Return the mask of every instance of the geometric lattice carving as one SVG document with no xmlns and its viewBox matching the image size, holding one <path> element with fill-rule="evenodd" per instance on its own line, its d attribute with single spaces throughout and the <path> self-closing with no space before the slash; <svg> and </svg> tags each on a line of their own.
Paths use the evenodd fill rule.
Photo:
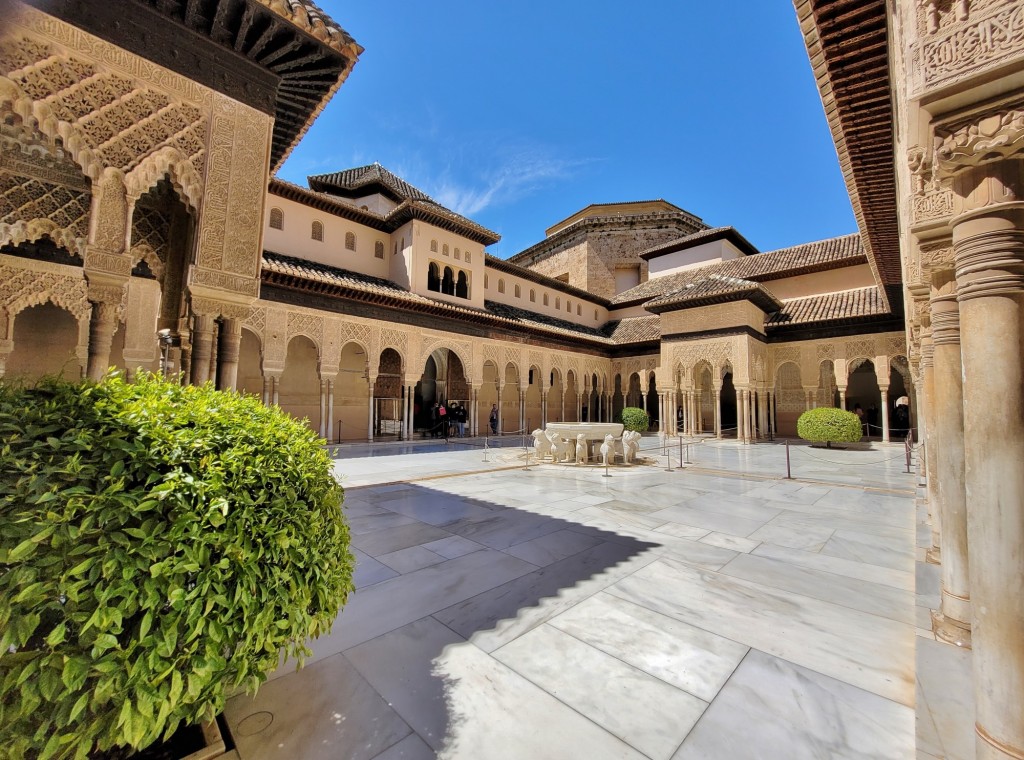
<svg viewBox="0 0 1024 760">
<path fill-rule="evenodd" d="M 319 349 L 322 345 L 323 339 L 323 317 L 315 314 L 290 312 L 288 316 L 288 340 L 297 335 L 301 334 L 306 336 L 312 338 Z"/>
<path fill-rule="evenodd" d="M 162 262 L 166 262 L 170 219 L 163 209 L 154 206 L 137 204 L 135 207 L 132 219 L 132 232 L 131 243 L 133 248 L 141 243 L 148 245 Z"/>
<path fill-rule="evenodd" d="M 56 54 L 48 46 L 24 38 L 5 40 L 0 46 L 0 74 L 8 76 L 17 88 L 32 100 L 43 104 L 57 120 L 68 123 L 81 142 L 80 148 L 88 148 L 103 166 L 115 167 L 127 172 L 149 154 L 165 146 L 174 146 L 187 156 L 197 171 L 202 173 L 205 159 L 206 123 L 201 110 L 190 104 L 172 101 L 166 94 L 139 86 L 127 77 L 98 69 L 93 65 L 67 54 Z"/>
</svg>

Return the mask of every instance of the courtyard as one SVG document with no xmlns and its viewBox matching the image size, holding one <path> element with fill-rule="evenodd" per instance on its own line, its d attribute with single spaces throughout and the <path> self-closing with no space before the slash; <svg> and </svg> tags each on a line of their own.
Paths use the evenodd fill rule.
<svg viewBox="0 0 1024 760">
<path fill-rule="evenodd" d="M 241 760 L 341 758 L 908 758 L 915 754 L 915 701 L 924 707 L 916 745 L 921 757 L 970 757 L 970 709 L 915 682 L 915 655 L 938 658 L 947 678 L 964 665 L 957 651 L 934 643 L 928 613 L 938 601 L 937 569 L 922 562 L 929 531 L 915 511 L 916 475 L 906 473 L 902 445 L 843 451 L 791 447 L 794 480 L 785 479 L 785 446 L 709 440 L 693 448 L 683 469 L 673 449 L 671 470 L 656 437 L 643 439 L 648 465 L 604 471 L 597 467 L 525 464 L 522 448 L 428 443 L 341 446 L 334 451 L 357 557 L 356 590 L 329 636 L 316 640 L 303 670 L 284 664 L 252 699 L 244 695 L 229 702 L 226 715 Z"/>
</svg>

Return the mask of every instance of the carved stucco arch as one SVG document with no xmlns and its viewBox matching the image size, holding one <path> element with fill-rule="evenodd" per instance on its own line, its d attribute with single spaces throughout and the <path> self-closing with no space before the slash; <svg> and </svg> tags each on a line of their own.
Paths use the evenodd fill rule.
<svg viewBox="0 0 1024 760">
<path fill-rule="evenodd" d="M 257 339 L 259 347 L 260 357 L 262 362 L 264 347 L 264 342 L 263 335 L 254 326 L 243 323 L 241 327 L 242 332 L 248 333 Z"/>
<path fill-rule="evenodd" d="M 285 356 L 287 357 L 288 350 L 293 340 L 299 337 L 303 337 L 309 340 L 315 347 L 317 354 L 317 358 L 318 366 L 323 356 L 323 347 L 321 342 L 316 336 L 305 330 L 298 330 L 294 332 L 289 332 L 285 346 Z"/>
<path fill-rule="evenodd" d="M 164 270 L 164 263 L 160 260 L 158 255 L 154 249 L 146 242 L 141 242 L 132 247 L 129 253 L 131 260 L 132 269 L 141 261 L 145 261 L 151 271 L 158 281 L 162 281 Z"/>
<path fill-rule="evenodd" d="M 374 369 L 372 371 L 377 372 L 379 370 L 381 359 L 385 351 L 390 350 L 394 351 L 399 356 L 400 362 L 400 373 L 404 376 L 408 369 L 408 364 L 405 350 L 389 342 L 379 346 L 379 350 L 375 357 L 373 365 Z M 368 350 L 367 357 L 371 355 Z"/>
<path fill-rule="evenodd" d="M 0 223 L 0 246 L 7 245 L 16 245 L 36 241 L 42 238 L 47 237 L 57 245 L 80 258 L 84 257 L 86 238 L 76 237 L 72 230 L 59 227 L 54 221 L 40 217 L 30 220 L 19 220 L 13 223 Z"/>
<path fill-rule="evenodd" d="M 123 178 L 129 202 L 134 203 L 166 176 L 178 195 L 195 213 L 201 206 L 203 183 L 202 178 L 186 155 L 175 146 L 164 146 L 147 156 Z"/>
<path fill-rule="evenodd" d="M 466 357 L 464 352 L 466 348 L 459 346 L 453 346 L 442 340 L 433 342 L 425 349 L 421 351 L 419 365 L 421 370 L 425 368 L 427 359 L 436 351 L 446 349 L 457 356 L 462 364 L 467 383 L 471 385 L 473 381 L 472 376 L 474 368 L 472 364 Z"/>
</svg>

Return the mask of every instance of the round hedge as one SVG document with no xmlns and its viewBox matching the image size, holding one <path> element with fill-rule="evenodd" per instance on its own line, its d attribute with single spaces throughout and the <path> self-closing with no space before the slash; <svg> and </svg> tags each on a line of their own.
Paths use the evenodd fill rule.
<svg viewBox="0 0 1024 760">
<path fill-rule="evenodd" d="M 114 374 L 99 383 L 70 383 L 50 378 L 33 387 L 0 386 L 0 658 L 0 744 L 14 757 L 86 757 L 90 750 L 125 745 L 140 748 L 172 733 L 180 723 L 206 721 L 222 710 L 227 695 L 243 688 L 253 691 L 278 664 L 281 653 L 300 659 L 309 653 L 304 642 L 328 630 L 353 587 L 348 530 L 340 507 L 343 494 L 320 439 L 303 424 L 253 398 L 202 387 L 182 386 L 148 374 L 131 383 Z"/>
<path fill-rule="evenodd" d="M 639 432 L 646 432 L 649 428 L 650 421 L 648 413 L 644 409 L 633 407 L 625 407 L 621 413 L 620 418 L 625 430 Z"/>
<path fill-rule="evenodd" d="M 823 407 L 805 411 L 799 418 L 797 422 L 797 432 L 802 439 L 814 442 L 855 442 L 860 440 L 862 433 L 861 423 L 856 414 L 836 408 Z"/>
</svg>

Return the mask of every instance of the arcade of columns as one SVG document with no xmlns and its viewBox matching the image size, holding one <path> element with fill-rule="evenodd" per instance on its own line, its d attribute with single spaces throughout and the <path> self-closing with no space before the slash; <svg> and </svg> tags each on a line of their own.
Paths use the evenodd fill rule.
<svg viewBox="0 0 1024 760">
<path fill-rule="evenodd" d="M 973 649 L 978 758 L 1024 758 L 1024 594 L 1019 593 L 1024 567 L 1024 362 L 1022 355 L 1024 306 L 1024 106 L 1005 106 L 933 125 L 937 147 L 932 157 L 912 149 L 909 163 L 919 208 L 944 209 L 941 220 L 915 225 L 905 263 L 911 312 L 911 361 L 919 382 L 926 454 L 924 464 L 933 541 L 928 560 L 941 565 L 941 608 L 933 613 L 933 629 L 940 639 Z"/>
</svg>

